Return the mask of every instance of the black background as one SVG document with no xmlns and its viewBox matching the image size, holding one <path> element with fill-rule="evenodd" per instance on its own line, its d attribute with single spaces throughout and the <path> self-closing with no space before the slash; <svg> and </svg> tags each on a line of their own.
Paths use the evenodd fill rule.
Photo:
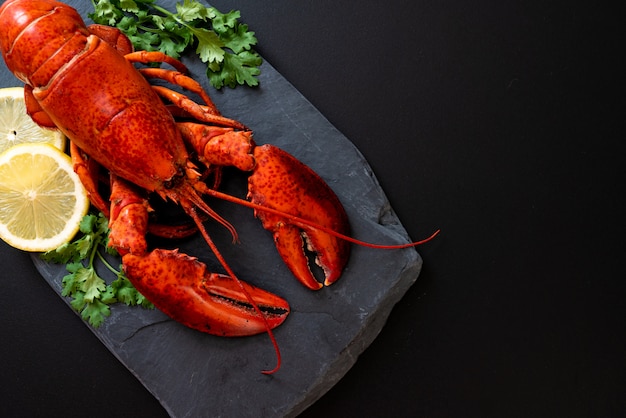
<svg viewBox="0 0 626 418">
<path fill-rule="evenodd" d="M 458 417 L 542 416 L 622 416 L 626 410 L 624 279 L 623 152 L 617 141 L 624 136 L 623 113 L 617 111 L 624 93 L 622 73 L 615 63 L 624 53 L 617 12 L 597 5 L 565 2 L 388 0 L 359 2 L 274 0 L 268 1 L 212 1 L 220 10 L 241 9 L 243 20 L 258 34 L 259 52 L 364 153 L 412 239 L 420 239 L 441 227 L 442 236 L 420 249 L 425 264 L 419 279 L 393 311 L 386 327 L 345 378 L 306 412 L 303 417 L 381 416 Z M 118 416 L 132 414 L 166 416 L 159 404 L 58 298 L 32 266 L 29 256 L 0 243 L 1 276 L 0 307 L 1 363 L 0 416 Z"/>
</svg>

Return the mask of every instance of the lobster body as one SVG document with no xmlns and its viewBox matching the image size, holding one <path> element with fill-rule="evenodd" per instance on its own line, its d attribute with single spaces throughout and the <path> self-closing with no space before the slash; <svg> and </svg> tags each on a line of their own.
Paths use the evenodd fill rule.
<svg viewBox="0 0 626 418">
<path fill-rule="evenodd" d="M 42 126 L 60 129 L 70 139 L 74 167 L 87 189 L 93 205 L 109 216 L 110 244 L 118 249 L 127 275 L 134 285 L 160 309 L 181 323 L 204 332 L 220 335 L 248 335 L 267 331 L 276 346 L 271 329 L 281 324 L 289 314 L 289 305 L 284 299 L 240 281 L 224 259 L 204 228 L 202 213 L 226 226 L 236 239 L 234 228 L 204 202 L 200 195 L 206 194 L 252 207 L 266 229 L 271 231 L 281 256 L 296 277 L 307 287 L 318 290 L 322 286 L 310 271 L 304 248 L 316 252 L 328 286 L 340 276 L 349 254 L 347 216 L 338 198 L 319 176 L 292 156 L 273 146 L 256 147 L 250 131 L 237 121 L 222 117 L 202 87 L 182 72 L 187 71 L 182 63 L 160 53 L 134 52 L 129 40 L 117 30 L 97 25 L 87 27 L 74 9 L 54 0 L 8 0 L 0 8 L 0 49 L 8 67 L 24 84 L 28 114 Z M 207 272 L 205 264 L 177 251 L 149 250 L 144 235 L 157 230 L 148 221 L 150 192 L 180 204 L 196 225 L 184 232 L 158 229 L 160 235 L 182 236 L 193 230 L 199 230 L 228 275 Z M 249 179 L 249 202 L 224 195 L 202 181 L 209 173 L 218 178 L 224 164 L 253 172 Z M 199 104 L 175 91 L 148 83 L 146 77 L 157 77 L 192 91 L 200 96 L 206 104 Z M 110 207 L 100 192 L 101 166 L 109 172 Z M 166 62 L 178 70 L 136 68 L 133 62 Z M 190 153 L 196 156 L 192 163 Z"/>
<path fill-rule="evenodd" d="M 80 148 L 101 164 L 121 177 L 149 191 L 161 190 L 164 184 L 182 171 L 188 158 L 181 136 L 172 116 L 145 79 L 128 61 L 107 43 L 92 35 L 87 38 L 87 49 L 71 61 L 71 65 L 62 67 L 46 88 L 35 88 L 32 93 L 41 107 L 59 129 Z M 83 80 L 98 80 L 97 83 L 86 84 Z M 103 68 L 100 63 L 107 63 Z"/>
<path fill-rule="evenodd" d="M 80 16 L 75 10 L 61 3 L 33 0 L 5 4 L 2 19 L 10 19 L 9 12 L 22 24 L 3 33 L 1 45 L 10 45 L 10 49 L 3 55 L 8 66 L 14 74 L 32 88 L 32 93 L 41 108 L 58 128 L 80 148 L 108 169 L 147 190 L 153 191 L 162 187 L 163 181 L 169 181 L 180 172 L 187 159 L 187 154 L 179 131 L 172 116 L 146 80 L 113 46 L 90 33 Z"/>
</svg>

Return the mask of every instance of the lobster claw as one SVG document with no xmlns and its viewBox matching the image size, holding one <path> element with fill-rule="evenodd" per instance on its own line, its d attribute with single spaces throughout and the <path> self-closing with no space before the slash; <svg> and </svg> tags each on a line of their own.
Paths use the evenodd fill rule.
<svg viewBox="0 0 626 418">
<path fill-rule="evenodd" d="M 225 275 L 209 272 L 206 265 L 194 258 L 175 250 L 156 249 L 148 253 L 145 234 L 148 230 L 148 203 L 134 186 L 116 176 L 111 174 L 111 210 L 109 244 L 117 249 L 122 256 L 122 264 L 126 275 L 136 289 L 160 310 L 175 320 L 193 329 L 219 336 L 244 336 L 258 334 L 277 327 L 285 320 L 290 310 L 287 301 L 271 293 Z M 255 303 L 265 318 L 258 314 L 251 301 Z"/>
<path fill-rule="evenodd" d="M 147 298 L 160 310 L 172 318 L 191 328 L 214 335 L 223 336 L 247 336 L 267 332 L 266 324 L 253 308 L 246 295 L 237 282 L 228 276 L 207 271 L 207 266 L 195 258 L 174 250 L 156 249 L 144 255 L 125 254 L 122 259 L 125 273 L 139 292 Z M 271 293 L 241 281 L 244 290 L 250 295 L 264 315 L 270 329 L 277 327 L 285 320 L 290 311 L 287 301 Z"/>
<path fill-rule="evenodd" d="M 253 203 L 281 211 L 300 218 L 310 221 L 344 235 L 349 234 L 349 224 L 345 210 L 336 195 L 321 177 L 310 168 L 283 150 L 270 145 L 257 146 L 254 150 L 256 166 L 248 181 L 248 197 Z M 349 256 L 350 247 L 348 242 L 315 228 L 296 223 L 278 215 L 255 210 L 255 214 L 261 221 L 264 228 L 272 232 L 277 249 L 284 262 L 303 285 L 312 290 L 317 290 L 336 281 L 340 276 Z M 322 269 L 324 277 L 323 284 L 318 281 L 310 267 L 310 256 L 314 256 L 316 264 Z"/>
</svg>

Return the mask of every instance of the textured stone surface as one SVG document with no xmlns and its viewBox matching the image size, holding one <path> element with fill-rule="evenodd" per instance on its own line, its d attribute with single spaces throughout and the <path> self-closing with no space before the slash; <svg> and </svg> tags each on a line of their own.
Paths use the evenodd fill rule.
<svg viewBox="0 0 626 418">
<path fill-rule="evenodd" d="M 308 291 L 295 281 L 276 253 L 269 235 L 252 216 L 251 210 L 216 201 L 214 207 L 237 227 L 241 243 L 232 246 L 228 233 L 220 226 L 209 225 L 209 229 L 229 262 L 241 278 L 285 297 L 292 305 L 292 314 L 275 333 L 284 359 L 282 369 L 273 376 L 261 375 L 260 370 L 275 366 L 275 356 L 267 335 L 230 339 L 213 337 L 186 328 L 172 321 L 160 312 L 116 306 L 103 326 L 93 332 L 120 361 L 131 371 L 174 417 L 203 416 L 295 416 L 321 396 L 343 376 L 380 331 L 391 309 L 416 279 L 421 267 L 421 259 L 415 250 L 387 251 L 353 247 L 351 258 L 343 276 L 335 285 L 317 292 Z M 383 243 L 401 243 L 409 240 L 367 163 L 350 142 L 338 131 L 270 65 L 266 63 L 262 67 L 261 87 L 257 89 L 242 88 L 214 93 L 215 101 L 225 115 L 238 119 L 253 129 L 257 143 L 273 143 L 283 148 L 316 170 L 336 192 L 347 209 L 354 237 L 368 241 Z M 221 271 L 206 245 L 198 237 L 177 244 L 183 250 Z M 44 278 L 60 293 L 61 278 L 66 273 L 62 266 L 44 264 L 35 255 L 32 259 Z M 243 176 L 235 173 L 233 181 L 226 185 L 227 189 L 241 196 L 245 195 Z M 20 84 L 4 67 L 0 70 L 0 86 L 6 87 Z M 192 61 L 186 61 L 197 79 L 205 81 L 203 67 Z M 84 17 L 89 5 L 85 3 L 80 10 Z"/>
</svg>

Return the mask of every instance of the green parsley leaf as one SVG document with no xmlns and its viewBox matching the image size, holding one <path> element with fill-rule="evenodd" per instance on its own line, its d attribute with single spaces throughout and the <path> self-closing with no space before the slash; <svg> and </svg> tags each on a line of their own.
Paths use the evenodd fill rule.
<svg viewBox="0 0 626 418">
<path fill-rule="evenodd" d="M 100 293 L 106 290 L 106 282 L 101 278 L 98 275 L 93 267 L 89 268 L 84 268 L 80 269 L 75 273 L 76 279 L 80 284 L 80 289 L 84 294 L 84 300 L 91 303 L 96 299 L 100 297 Z"/>
<path fill-rule="evenodd" d="M 190 30 L 197 39 L 197 43 L 196 52 L 202 61 L 212 63 L 214 62 L 219 63 L 223 61 L 226 53 L 223 48 L 224 44 L 215 32 L 201 28 L 190 28 Z"/>
<path fill-rule="evenodd" d="M 110 316 L 110 310 L 109 306 L 96 299 L 93 303 L 87 303 L 84 308 L 81 312 L 81 317 L 89 322 L 95 328 L 99 327 L 104 321 L 106 317 Z"/>
<path fill-rule="evenodd" d="M 253 32 L 248 31 L 247 25 L 237 25 L 232 31 L 225 32 L 220 36 L 226 46 L 232 50 L 235 54 L 239 54 L 244 51 L 251 51 L 253 45 L 257 44 L 257 40 Z M 261 58 L 257 54 L 251 53 L 251 54 L 255 55 L 255 59 Z M 260 62 L 256 65 L 260 65 Z"/>
<path fill-rule="evenodd" d="M 176 12 L 171 12 L 155 4 L 155 0 L 91 0 L 95 11 L 88 16 L 96 23 L 117 27 L 127 35 L 137 50 L 160 51 L 175 58 L 193 49 L 203 62 L 207 63 L 207 75 L 212 85 L 218 89 L 224 86 L 235 87 L 239 85 L 257 86 L 262 59 L 252 48 L 257 42 L 254 32 L 250 31 L 247 25 L 239 23 L 240 11 L 222 13 L 213 7 L 207 7 L 197 0 L 185 0 L 176 4 Z"/>
<path fill-rule="evenodd" d="M 209 14 L 208 9 L 203 5 L 197 1 L 189 0 L 184 0 L 183 4 L 177 3 L 176 8 L 178 16 L 182 21 L 187 22 L 192 22 L 193 20 L 200 19 L 205 20 Z"/>
<path fill-rule="evenodd" d="M 256 55 L 244 51 L 236 55 L 225 55 L 224 62 L 222 68 L 219 72 L 206 72 L 211 81 L 218 89 L 224 85 L 232 88 L 239 84 L 245 83 L 251 86 L 258 86 L 258 81 L 255 77 L 261 72 L 257 67 L 258 59 Z"/>
<path fill-rule="evenodd" d="M 66 264 L 67 275 L 62 278 L 62 296 L 71 298 L 70 305 L 86 320 L 94 327 L 100 326 L 106 317 L 110 316 L 110 310 L 109 305 L 119 302 L 132 306 L 137 305 L 150 309 L 155 307 L 145 297 L 138 292 L 124 274 L 120 264 L 119 270 L 114 269 L 104 257 L 103 253 L 118 255 L 114 248 L 108 246 L 108 236 L 109 232 L 107 219 L 101 214 L 87 214 L 80 222 L 80 231 L 82 235 L 54 250 L 40 255 L 45 261 L 62 264 Z M 104 266 L 115 274 L 117 278 L 109 284 L 99 275 L 95 265 L 95 259 L 100 260 Z"/>
</svg>

